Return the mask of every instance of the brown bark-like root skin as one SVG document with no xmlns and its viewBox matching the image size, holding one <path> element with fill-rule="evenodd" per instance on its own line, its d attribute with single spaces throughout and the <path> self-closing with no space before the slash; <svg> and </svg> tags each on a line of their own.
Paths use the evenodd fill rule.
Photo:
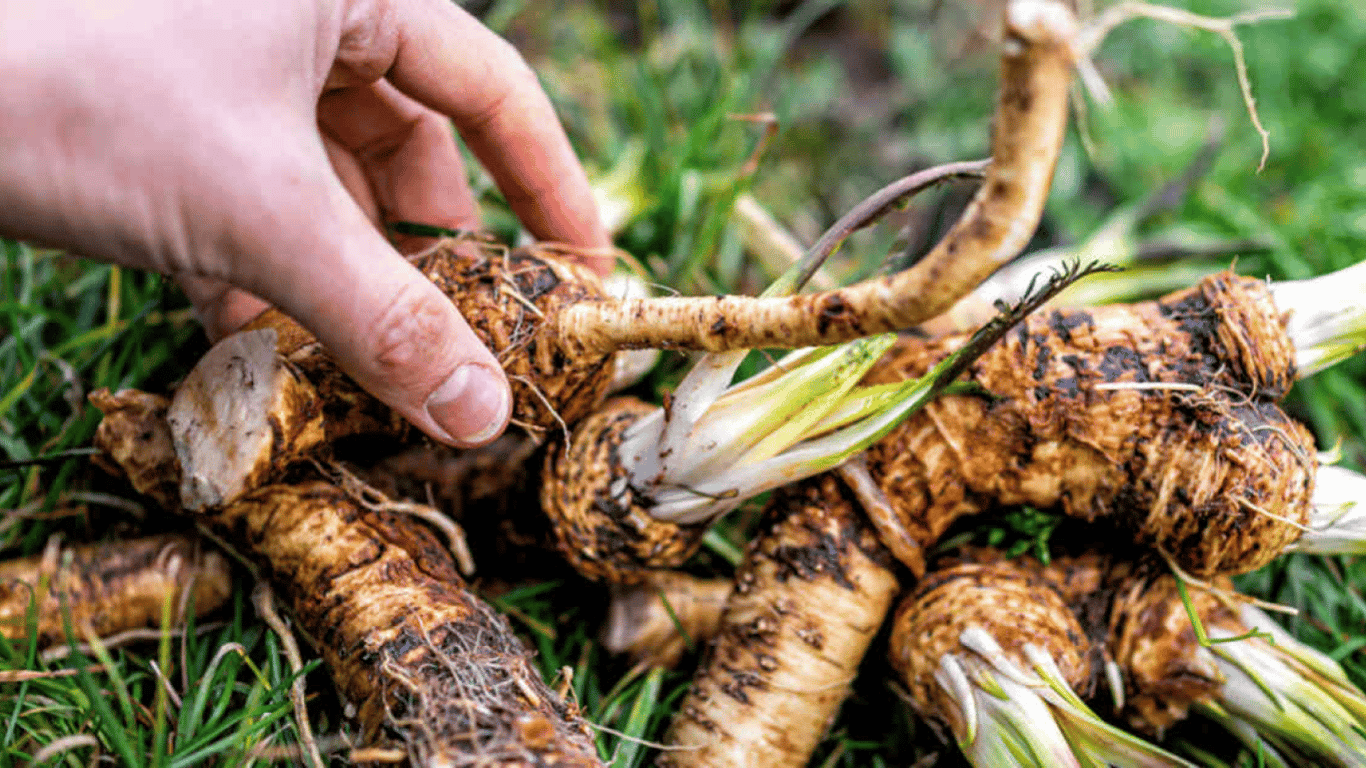
<svg viewBox="0 0 1366 768">
<path fill-rule="evenodd" d="M 225 556 L 204 548 L 196 536 L 170 534 L 139 539 L 68 547 L 45 555 L 0 562 L 0 636 L 13 640 L 26 638 L 33 629 L 27 623 L 27 613 L 35 596 L 36 635 L 40 647 L 67 641 L 64 613 L 68 611 L 76 641 L 84 641 L 83 630 L 88 627 L 96 636 L 106 636 L 130 629 L 159 626 L 168 600 L 175 625 L 183 623 L 180 606 L 192 607 L 196 615 L 206 615 L 226 603 L 232 592 L 232 574 Z"/>
<path fill-rule="evenodd" d="M 386 434 L 401 438 L 406 437 L 410 430 L 408 423 L 394 411 L 364 390 L 338 367 L 335 361 L 313 335 L 277 309 L 269 309 L 242 328 L 242 332 L 267 329 L 276 333 L 276 353 L 313 386 L 321 407 L 324 442 L 329 443 L 339 438 L 355 434 Z"/>
<path fill-rule="evenodd" d="M 575 424 L 603 401 L 615 370 L 612 351 L 593 351 L 560 332 L 555 320 L 572 304 L 605 299 L 600 282 L 594 273 L 545 244 L 512 250 L 465 241 L 449 241 L 415 262 L 416 266 L 451 298 L 475 332 L 498 358 L 510 380 L 514 398 L 513 421 L 536 434 Z"/>
<path fill-rule="evenodd" d="M 943 689 L 934 677 L 943 656 L 957 654 L 974 655 L 959 642 L 965 630 L 975 627 L 985 631 L 996 640 L 1012 662 L 1027 670 L 1033 666 L 1024 653 L 1025 645 L 1035 645 L 1054 660 L 1070 687 L 1081 695 L 1088 695 L 1095 681 L 1090 641 L 1057 590 L 1040 576 L 1007 560 L 987 563 L 961 563 L 931 572 L 897 607 L 893 621 L 889 652 L 890 660 L 906 686 L 917 710 L 925 717 L 947 725 L 957 733 L 964 733 L 961 711 L 950 692 Z"/>
<path fill-rule="evenodd" d="M 1274 558 L 1308 519 L 1315 467 L 1312 435 L 1268 400 L 1294 379 L 1293 355 L 1263 283 L 1223 273 L 1158 302 L 1077 310 L 1057 310 L 1033 315 L 972 366 L 971 375 L 992 397 L 948 396 L 932 402 L 868 451 L 868 466 L 907 528 L 927 546 L 957 517 L 1001 505 L 1060 506 L 1068 514 L 1086 519 L 1119 514 L 1140 542 L 1166 552 L 1184 571 L 1200 577 L 1254 570 Z M 919 374 L 962 342 L 962 336 L 931 342 L 904 340 L 869 380 L 892 381 Z"/>
<path fill-rule="evenodd" d="M 1187 716 L 1192 703 L 1214 700 L 1224 682 L 1213 655 L 1201 647 L 1173 576 L 1150 568 L 1148 573 L 1134 575 L 1115 595 L 1109 623 L 1110 650 L 1125 680 L 1125 718 L 1131 727 L 1146 733 L 1158 734 Z M 1193 607 L 1207 630 L 1216 627 L 1232 628 L 1237 636 L 1246 632 L 1235 610 L 1211 592 L 1192 585 L 1187 588 Z M 1233 585 L 1223 578 L 1216 585 L 1230 593 Z"/>
<path fill-rule="evenodd" d="M 571 426 L 596 407 L 605 396 L 615 369 L 612 351 L 591 350 L 562 334 L 555 321 L 568 305 L 605 299 L 599 277 L 548 243 L 515 249 L 465 238 L 444 241 L 413 259 L 414 265 L 449 297 L 481 340 L 498 358 L 509 378 L 513 393 L 512 422 L 538 437 Z M 272 310 L 259 318 L 247 328 L 275 328 L 280 335 L 280 353 L 304 372 L 322 397 L 329 438 L 368 431 L 403 431 L 403 421 L 346 377 L 312 335 L 280 313 Z"/>
<path fill-rule="evenodd" d="M 130 389 L 112 393 L 105 387 L 90 393 L 89 400 L 103 415 L 94 438 L 94 444 L 101 452 L 95 456 L 95 462 L 111 474 L 126 476 L 135 491 L 148 496 L 168 510 L 178 510 L 180 506 L 180 466 L 174 450 L 172 434 L 165 418 L 170 400 L 162 396 Z"/>
<path fill-rule="evenodd" d="M 302 628 L 318 645 L 345 700 L 353 707 L 368 741 L 398 741 L 421 766 L 600 766 L 593 742 L 575 707 L 566 704 L 542 682 L 525 649 L 504 620 L 469 591 L 438 539 L 411 519 L 363 507 L 334 485 L 317 481 L 294 485 L 263 486 L 213 517 L 214 526 L 238 541 L 246 542 L 286 594 Z"/>
<path fill-rule="evenodd" d="M 625 472 L 617 452 L 624 432 L 636 421 L 657 408 L 632 398 L 614 398 L 580 423 L 571 436 L 567 446 L 550 445 L 542 475 L 541 504 L 550 519 L 557 546 L 574 567 L 587 577 L 619 583 L 639 583 L 654 570 L 679 566 L 699 547 L 706 525 L 683 526 L 656 519 L 636 499 L 629 483 L 624 482 Z"/>
<path fill-rule="evenodd" d="M 848 693 L 866 649 L 883 622 L 898 587 L 891 560 L 834 477 L 825 475 L 776 493 L 770 507 L 774 522 L 750 547 L 723 615 L 720 631 L 672 723 L 667 741 L 680 749 L 663 752 L 658 764 L 674 767 L 755 765 L 775 768 L 805 766 Z"/>
</svg>

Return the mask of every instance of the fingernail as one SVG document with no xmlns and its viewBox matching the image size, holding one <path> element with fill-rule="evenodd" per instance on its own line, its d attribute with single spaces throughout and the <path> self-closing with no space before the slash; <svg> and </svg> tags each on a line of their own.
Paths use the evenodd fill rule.
<svg viewBox="0 0 1366 768">
<path fill-rule="evenodd" d="M 509 416 L 510 403 L 508 389 L 497 372 L 484 365 L 476 363 L 465 363 L 456 368 L 449 378 L 430 395 L 426 405 L 428 414 L 457 442 L 471 444 L 487 442 L 502 428 Z"/>
</svg>

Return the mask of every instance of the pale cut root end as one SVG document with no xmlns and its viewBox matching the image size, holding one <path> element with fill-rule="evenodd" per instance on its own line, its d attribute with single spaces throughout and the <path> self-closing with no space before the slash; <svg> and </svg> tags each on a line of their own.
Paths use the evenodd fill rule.
<svg viewBox="0 0 1366 768">
<path fill-rule="evenodd" d="M 237 333 L 220 341 L 198 362 L 174 394 L 166 416 L 181 469 L 181 504 L 187 511 L 225 506 L 263 482 L 273 470 L 324 441 L 322 413 L 311 384 L 295 374 L 276 353 L 277 331 L 268 328 Z"/>
</svg>

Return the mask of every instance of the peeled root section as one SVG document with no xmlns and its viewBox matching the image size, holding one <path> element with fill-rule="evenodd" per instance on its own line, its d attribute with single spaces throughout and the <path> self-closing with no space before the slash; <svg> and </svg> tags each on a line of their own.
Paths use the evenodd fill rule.
<svg viewBox="0 0 1366 768">
<path fill-rule="evenodd" d="M 662 752 L 660 766 L 804 766 L 848 694 L 866 649 L 883 622 L 898 587 L 890 560 L 836 479 L 827 475 L 775 493 L 770 510 L 774 522 L 750 547 L 724 611 L 719 632 L 672 724 L 666 741 L 679 749 Z"/>
<path fill-rule="evenodd" d="M 315 390 L 299 371 L 275 353 L 278 335 L 272 328 L 236 333 L 214 346 L 181 383 L 166 414 L 181 470 L 181 503 L 186 509 L 195 510 L 231 503 L 248 489 L 261 485 L 325 439 L 321 405 Z"/>
<path fill-rule="evenodd" d="M 1168 555 L 1184 571 L 1199 577 L 1251 571 L 1267 563 L 1298 537 L 1310 515 L 1316 465 L 1312 436 L 1270 401 L 1294 381 L 1294 352 L 1263 283 L 1225 273 L 1156 302 L 1041 313 L 1031 316 L 970 368 L 970 376 L 989 396 L 942 396 L 906 421 L 868 452 L 867 467 L 903 528 L 923 546 L 935 540 L 958 517 L 1002 506 L 1061 507 L 1067 514 L 1085 519 L 1113 516 L 1134 532 L 1136 540 Z M 963 341 L 953 337 L 930 342 L 907 338 L 868 379 L 872 382 L 895 381 L 920 374 Z"/>
<path fill-rule="evenodd" d="M 36 634 L 40 647 L 69 641 L 65 629 L 67 619 L 80 642 L 87 630 L 102 638 L 127 630 L 160 626 L 169 603 L 171 620 L 182 624 L 185 610 L 191 607 L 196 615 L 205 615 L 224 605 L 232 594 L 232 573 L 228 562 L 220 553 L 205 549 L 197 537 L 185 535 L 166 535 L 49 549 L 44 554 L 0 563 L 0 636 L 19 641 Z"/>
</svg>

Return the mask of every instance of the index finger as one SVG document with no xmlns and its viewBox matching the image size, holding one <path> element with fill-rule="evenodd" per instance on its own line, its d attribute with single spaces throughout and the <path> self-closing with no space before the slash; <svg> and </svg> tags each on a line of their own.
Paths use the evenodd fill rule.
<svg viewBox="0 0 1366 768">
<path fill-rule="evenodd" d="M 399 90 L 449 116 L 473 153 L 488 170 L 517 215 L 534 236 L 591 248 L 610 247 L 610 240 L 601 223 L 589 183 L 550 102 L 530 67 L 512 46 L 449 0 L 419 0 L 395 3 L 393 10 L 399 38 L 394 60 L 386 76 Z"/>
</svg>

